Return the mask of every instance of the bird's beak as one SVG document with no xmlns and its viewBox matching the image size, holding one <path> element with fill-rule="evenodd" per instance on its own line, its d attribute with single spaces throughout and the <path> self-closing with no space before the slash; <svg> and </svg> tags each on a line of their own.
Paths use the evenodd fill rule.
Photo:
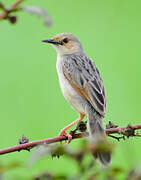
<svg viewBox="0 0 141 180">
<path fill-rule="evenodd" d="M 59 41 L 55 41 L 52 39 L 44 39 L 46 40 L 42 40 L 42 42 L 49 43 L 57 45 L 61 45 L 63 44 Z"/>
</svg>

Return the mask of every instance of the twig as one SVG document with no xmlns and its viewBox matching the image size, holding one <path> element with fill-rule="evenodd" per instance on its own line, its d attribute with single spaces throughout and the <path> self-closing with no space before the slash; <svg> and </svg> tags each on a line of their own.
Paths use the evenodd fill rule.
<svg viewBox="0 0 141 180">
<path fill-rule="evenodd" d="M 130 130 L 136 131 L 134 130 L 141 129 L 141 124 L 136 124 L 138 125 L 129 125 L 125 127 L 118 128 L 114 128 L 106 129 L 106 133 L 107 135 L 110 134 L 114 134 L 114 133 L 126 135 L 124 134 L 125 132 L 124 131 L 129 129 L 130 128 L 132 129 Z M 133 135 L 132 133 L 132 136 L 137 136 L 135 134 Z M 131 136 L 130 133 L 129 136 Z"/>
<path fill-rule="evenodd" d="M 67 137 L 60 136 L 56 136 L 56 137 L 49 138 L 41 140 L 34 141 L 23 144 L 21 144 L 11 147 L 3 149 L 0 150 L 0 155 L 16 151 L 24 150 L 35 147 L 35 146 L 44 144 L 48 144 L 62 141 L 67 140 Z M 72 139 L 81 138 L 84 134 L 85 133 L 81 133 L 73 135 Z M 86 132 L 85 135 L 86 137 Z"/>
<path fill-rule="evenodd" d="M 11 147 L 3 149 L 0 150 L 0 155 L 9 153 L 17 151 L 26 150 L 28 150 L 36 146 L 45 144 L 49 144 L 62 141 L 67 140 L 67 137 L 60 136 L 56 136 L 56 137 L 49 138 L 41 140 L 34 141 L 25 143 L 26 144 L 21 144 Z M 139 133 L 138 135 L 132 132 L 132 134 L 128 134 L 131 133 L 129 132 L 125 135 L 125 131 L 127 133 L 128 129 L 129 130 L 129 128 L 133 130 L 134 131 L 138 129 L 141 129 L 141 124 L 136 124 L 138 125 L 129 125 L 126 127 L 117 128 L 113 128 L 107 129 L 105 130 L 107 135 L 116 133 L 118 134 L 122 134 L 124 135 L 128 137 L 131 136 L 139 136 Z M 88 133 L 85 132 L 85 133 L 72 134 L 72 139 L 81 138 L 85 136 L 85 137 L 88 136 Z"/>
<path fill-rule="evenodd" d="M 125 136 L 124 135 L 119 137 L 114 136 L 109 134 L 108 136 L 112 138 L 118 140 L 116 141 L 120 141 L 120 139 L 124 139 L 125 141 Z"/>
<path fill-rule="evenodd" d="M 18 5 L 22 2 L 24 1 L 22 0 L 17 0 L 17 1 L 12 4 L 12 5 L 7 8 L 7 12 L 6 10 L 1 13 L 0 16 L 0 20 L 1 20 L 7 17 L 8 13 L 15 10 Z"/>
</svg>

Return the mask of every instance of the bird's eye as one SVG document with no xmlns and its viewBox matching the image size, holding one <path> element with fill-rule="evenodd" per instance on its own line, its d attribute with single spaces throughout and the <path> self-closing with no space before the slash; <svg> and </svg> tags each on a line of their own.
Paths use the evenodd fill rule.
<svg viewBox="0 0 141 180">
<path fill-rule="evenodd" d="M 61 41 L 63 41 L 63 43 L 68 43 L 69 39 L 67 38 L 65 38 Z"/>
</svg>

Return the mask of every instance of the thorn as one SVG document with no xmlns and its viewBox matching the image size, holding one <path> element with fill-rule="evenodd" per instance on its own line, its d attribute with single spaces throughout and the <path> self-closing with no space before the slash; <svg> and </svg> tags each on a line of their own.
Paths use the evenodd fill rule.
<svg viewBox="0 0 141 180">
<path fill-rule="evenodd" d="M 135 136 L 135 129 L 130 125 L 129 125 L 125 128 L 127 129 L 121 130 L 121 135 L 122 133 L 125 137 L 126 135 L 128 139 L 130 136 Z"/>
<path fill-rule="evenodd" d="M 15 24 L 17 21 L 17 16 L 9 16 L 7 17 L 11 24 Z"/>
<path fill-rule="evenodd" d="M 24 144 L 29 142 L 29 140 L 26 136 L 22 135 L 20 139 L 19 137 L 18 143 L 20 144 Z"/>
<path fill-rule="evenodd" d="M 110 120 L 108 124 L 106 124 L 106 129 L 115 128 L 119 127 L 113 123 L 112 123 Z"/>
<path fill-rule="evenodd" d="M 18 139 L 18 144 L 24 144 L 29 142 L 29 140 L 26 136 L 22 135 L 21 138 Z M 30 149 L 32 148 L 26 148 L 23 150 L 26 150 L 30 152 Z M 17 150 L 20 152 L 22 150 Z"/>
</svg>

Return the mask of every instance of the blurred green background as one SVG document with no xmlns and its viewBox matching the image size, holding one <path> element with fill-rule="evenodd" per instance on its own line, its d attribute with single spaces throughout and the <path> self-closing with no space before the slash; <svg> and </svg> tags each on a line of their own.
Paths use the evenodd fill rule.
<svg viewBox="0 0 141 180">
<path fill-rule="evenodd" d="M 59 0 L 61 1 L 51 0 L 46 1 L 42 0 L 35 1 L 31 0 L 25 1 L 24 5 L 38 5 L 45 8 L 51 16 L 54 23 L 52 27 L 48 28 L 42 25 L 42 20 L 23 12 L 19 13 L 18 24 L 12 25 L 5 20 L 0 23 L 0 121 L 0 148 L 16 145 L 19 137 L 23 134 L 31 140 L 36 140 L 56 136 L 63 127 L 77 118 L 77 114 L 63 98 L 59 85 L 56 70 L 56 53 L 52 47 L 40 41 L 51 37 L 58 33 L 65 32 L 70 32 L 76 35 L 81 41 L 86 52 L 96 63 L 102 75 L 106 89 L 108 102 L 107 113 L 104 123 L 111 121 L 120 126 L 131 124 L 140 124 L 141 90 L 141 9 L 141 2 L 137 0 L 132 1 L 130 0 L 101 0 L 73 1 Z M 76 170 L 72 162 L 69 163 L 65 158 L 55 159 L 48 157 L 40 161 L 30 168 L 27 166 L 6 172 L 4 176 L 6 180 L 25 179 L 30 179 L 31 175 L 35 175 L 42 171 L 47 170 L 56 172 L 69 173 L 75 173 Z M 132 167 L 141 162 L 141 138 L 132 138 L 125 141 L 115 142 L 116 146 L 112 162 L 112 166 L 122 166 L 126 169 Z M 22 151 L 4 155 L 0 157 L 0 164 L 7 164 L 14 161 L 22 162 L 26 164 L 32 153 Z M 71 146 L 77 146 L 79 143 L 79 139 L 72 142 Z M 4 0 L 3 2 L 10 6 L 13 0 Z"/>
</svg>

